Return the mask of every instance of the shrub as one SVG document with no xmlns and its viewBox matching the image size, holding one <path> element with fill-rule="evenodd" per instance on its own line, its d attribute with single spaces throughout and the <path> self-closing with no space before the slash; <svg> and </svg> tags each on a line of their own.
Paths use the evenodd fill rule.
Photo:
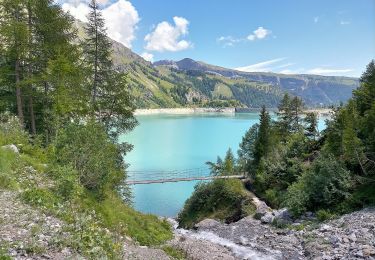
<svg viewBox="0 0 375 260">
<path fill-rule="evenodd" d="M 231 221 L 241 216 L 241 203 L 245 196 L 243 192 L 243 185 L 241 181 L 232 179 L 228 180 L 222 180 L 218 179 L 211 182 L 204 182 L 197 184 L 191 197 L 186 202 L 182 211 L 179 213 L 178 218 L 180 226 L 191 228 L 196 223 L 205 218 L 210 217 L 228 221 Z"/>
<path fill-rule="evenodd" d="M 28 143 L 28 135 L 22 128 L 20 122 L 18 118 L 12 115 L 7 113 L 2 113 L 4 114 L 0 114 L 0 146 L 10 144 L 22 145 Z"/>
<path fill-rule="evenodd" d="M 75 170 L 70 166 L 57 166 L 53 168 L 52 168 L 49 173 L 56 181 L 56 185 L 55 189 L 58 195 L 61 196 L 64 201 L 70 200 L 78 197 L 83 191 L 82 186 L 79 184 L 78 175 L 77 171 Z"/>
<path fill-rule="evenodd" d="M 69 165 L 78 172 L 79 182 L 87 189 L 95 193 L 99 199 L 103 198 L 106 187 L 111 190 L 116 189 L 121 185 L 126 177 L 125 169 L 120 147 L 112 142 L 109 138 L 103 126 L 93 121 L 89 121 L 85 125 L 77 123 L 72 123 L 65 127 L 59 134 L 55 142 L 55 161 L 61 165 Z"/>
<path fill-rule="evenodd" d="M 331 219 L 334 217 L 334 214 L 333 214 L 328 210 L 321 209 L 316 212 L 316 215 L 319 221 L 323 221 Z"/>
<path fill-rule="evenodd" d="M 313 210 L 322 209 L 335 206 L 349 197 L 352 184 L 350 173 L 345 167 L 330 154 L 322 154 L 314 162 L 311 168 L 303 173 L 298 180 L 289 187 L 283 204 L 289 208 L 296 217 L 307 210 Z"/>
<path fill-rule="evenodd" d="M 25 191 L 21 194 L 21 197 L 24 202 L 29 204 L 33 206 L 41 207 L 47 209 L 52 209 L 57 206 L 58 200 L 56 197 L 50 190 L 42 188 L 32 188 Z"/>
</svg>

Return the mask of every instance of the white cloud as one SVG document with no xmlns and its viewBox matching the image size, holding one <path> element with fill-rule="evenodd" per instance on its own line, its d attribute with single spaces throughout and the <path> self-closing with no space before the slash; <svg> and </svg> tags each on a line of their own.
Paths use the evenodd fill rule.
<svg viewBox="0 0 375 260">
<path fill-rule="evenodd" d="M 217 42 L 222 44 L 223 47 L 231 47 L 235 45 L 233 44 L 243 41 L 243 39 L 235 38 L 231 36 L 222 36 L 218 38 L 217 37 Z"/>
<path fill-rule="evenodd" d="M 137 24 L 140 20 L 138 13 L 134 6 L 128 1 L 124 0 L 120 0 L 110 5 L 103 10 L 103 16 L 105 19 L 109 37 L 125 45 L 126 47 L 131 48 L 132 42 L 135 38 L 135 31 L 137 27 Z"/>
<path fill-rule="evenodd" d="M 258 63 L 242 67 L 235 68 L 235 70 L 237 70 L 247 72 L 268 72 L 273 70 L 272 66 L 270 66 L 280 62 L 281 61 L 285 60 L 287 58 L 276 58 L 278 59 L 274 59 Z"/>
<path fill-rule="evenodd" d="M 257 39 L 263 39 L 267 36 L 271 34 L 271 31 L 262 27 L 258 27 L 257 29 L 253 31 L 253 34 L 248 35 L 247 38 L 248 40 L 253 41 Z"/>
<path fill-rule="evenodd" d="M 150 53 L 146 52 L 143 52 L 140 56 L 146 60 L 147 61 L 153 62 L 153 59 L 154 55 Z"/>
<path fill-rule="evenodd" d="M 191 47 L 193 45 L 189 42 L 180 38 L 188 34 L 188 29 L 189 21 L 182 17 L 178 17 L 173 17 L 174 25 L 164 21 L 158 24 L 152 32 L 146 35 L 144 39 L 146 43 L 145 49 L 149 51 L 156 51 L 160 52 L 167 51 L 180 51 Z"/>
<path fill-rule="evenodd" d="M 69 12 L 72 16 L 79 20 L 83 22 L 87 22 L 88 21 L 86 17 L 89 12 L 89 8 L 87 4 L 88 3 L 82 2 L 76 4 L 69 2 L 62 4 L 62 8 L 65 12 Z"/>
<path fill-rule="evenodd" d="M 97 0 L 98 3 L 102 5 L 107 5 L 105 4 L 109 3 L 109 0 Z"/>
<path fill-rule="evenodd" d="M 134 6 L 129 1 L 125 0 L 118 0 L 118 1 L 102 9 L 103 16 L 106 22 L 107 30 L 109 37 L 123 44 L 127 47 L 131 48 L 131 44 L 135 37 L 135 31 L 137 27 L 137 24 L 140 20 L 138 13 Z M 73 17 L 87 23 L 87 16 L 90 10 L 88 6 L 88 0 L 71 0 L 62 4 L 63 11 L 69 12 Z M 110 0 L 99 0 L 98 2 L 103 5 L 108 4 Z"/>
<path fill-rule="evenodd" d="M 292 62 L 285 63 L 281 63 L 288 58 L 276 58 L 278 59 L 273 59 L 254 64 L 242 67 L 235 68 L 235 70 L 246 72 L 272 72 L 284 74 L 310 74 L 330 76 L 353 76 L 353 69 L 341 68 L 331 68 L 324 65 L 315 68 L 309 69 L 305 69 L 301 67 L 297 68 L 293 68 L 296 63 L 290 63 Z"/>
<path fill-rule="evenodd" d="M 350 23 L 352 22 L 348 21 L 341 20 L 340 23 L 340 25 L 347 25 L 352 24 Z"/>
<path fill-rule="evenodd" d="M 313 21 L 314 19 L 314 23 L 318 23 L 320 18 L 321 17 L 317 16 L 315 17 L 314 17 Z"/>
<path fill-rule="evenodd" d="M 307 70 L 306 73 L 310 74 L 327 75 L 343 75 L 350 72 L 354 72 L 353 71 L 352 69 L 336 69 L 318 68 L 312 68 L 314 69 Z"/>
<path fill-rule="evenodd" d="M 282 65 L 277 66 L 277 68 L 284 68 L 289 67 L 295 64 L 296 63 L 286 63 L 284 64 L 280 64 Z"/>
</svg>

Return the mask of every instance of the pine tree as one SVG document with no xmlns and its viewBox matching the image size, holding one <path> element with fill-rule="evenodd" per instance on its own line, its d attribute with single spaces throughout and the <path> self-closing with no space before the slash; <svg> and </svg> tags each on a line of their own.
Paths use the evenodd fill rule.
<svg viewBox="0 0 375 260">
<path fill-rule="evenodd" d="M 126 88 L 126 75 L 120 73 L 115 70 L 111 59 L 112 45 L 106 33 L 105 23 L 96 0 L 92 0 L 89 6 L 91 10 L 88 16 L 88 23 L 85 29 L 87 37 L 84 43 L 84 47 L 85 61 L 88 68 L 90 80 L 89 80 L 91 95 L 91 110 L 94 117 L 104 124 L 111 137 L 115 140 L 120 134 L 132 129 L 136 126 L 137 122 L 133 116 L 134 106 L 129 92 Z M 124 145 L 124 149 L 128 150 L 129 146 Z"/>
<path fill-rule="evenodd" d="M 223 175 L 230 175 L 234 173 L 235 161 L 235 159 L 232 151 L 231 148 L 229 148 L 226 153 L 226 155 L 224 159 L 223 166 Z"/>
<path fill-rule="evenodd" d="M 111 54 L 111 43 L 106 34 L 105 22 L 96 0 L 92 0 L 90 4 L 89 3 L 90 12 L 88 16 L 88 22 L 85 29 L 87 36 L 84 45 L 85 59 L 90 71 L 91 81 L 90 79 L 91 91 L 91 100 L 94 111 L 95 112 L 101 113 L 101 107 L 98 106 L 97 100 L 105 91 L 108 86 L 112 72 L 113 63 L 112 65 Z"/>
<path fill-rule="evenodd" d="M 254 159 L 255 165 L 258 165 L 260 161 L 263 156 L 267 155 L 270 149 L 270 128 L 271 120 L 270 116 L 265 107 L 264 105 L 261 110 L 260 115 L 259 130 L 257 139 L 255 143 Z"/>
<path fill-rule="evenodd" d="M 16 99 L 17 114 L 22 125 L 24 125 L 24 116 L 23 93 L 22 87 L 23 73 L 23 69 L 22 67 L 27 57 L 28 38 L 27 15 L 25 11 L 27 8 L 25 1 L 19 0 L 3 0 L 2 2 L 0 32 L 3 41 L 2 45 L 5 52 L 6 61 L 5 62 L 9 68 L 6 72 L 10 78 L 15 77 L 10 81 L 14 87 Z"/>
<path fill-rule="evenodd" d="M 278 125 L 279 131 L 284 140 L 291 131 L 292 117 L 291 105 L 291 101 L 290 97 L 288 93 L 285 93 L 278 107 L 278 113 L 277 111 L 278 121 Z"/>
<path fill-rule="evenodd" d="M 255 148 L 255 144 L 258 137 L 259 125 L 260 124 L 254 124 L 245 134 L 240 145 L 240 147 L 238 151 L 238 156 L 239 158 L 238 163 L 239 163 L 242 170 L 252 175 L 255 173 L 255 167 L 254 163 L 255 155 L 254 156 Z"/>
<path fill-rule="evenodd" d="M 317 114 L 312 112 L 308 113 L 307 113 L 304 119 L 305 125 L 305 135 L 310 139 L 315 140 L 318 135 L 319 135 L 318 126 L 318 121 Z"/>
<path fill-rule="evenodd" d="M 291 118 L 291 123 L 290 128 L 291 126 L 291 131 L 295 133 L 300 131 L 303 129 L 300 118 L 304 107 L 302 99 L 296 96 L 291 100 L 290 104 Z"/>
</svg>

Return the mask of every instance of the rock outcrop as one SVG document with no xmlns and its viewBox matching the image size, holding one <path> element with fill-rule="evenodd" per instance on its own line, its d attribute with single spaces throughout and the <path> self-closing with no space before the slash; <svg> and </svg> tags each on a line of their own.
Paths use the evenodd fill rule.
<svg viewBox="0 0 375 260">
<path fill-rule="evenodd" d="M 225 224 L 209 218 L 196 224 L 194 231 L 176 230 L 176 237 L 170 244 L 184 251 L 193 259 L 318 259 L 375 259 L 375 209 L 365 209 L 345 215 L 339 218 L 319 224 L 315 222 L 307 222 L 303 225 L 299 224 L 299 228 L 294 228 L 292 224 L 287 228 L 280 229 L 249 216 L 231 224 Z M 285 209 L 276 211 L 266 211 L 263 217 L 271 215 L 273 219 L 288 219 L 289 215 Z"/>
</svg>

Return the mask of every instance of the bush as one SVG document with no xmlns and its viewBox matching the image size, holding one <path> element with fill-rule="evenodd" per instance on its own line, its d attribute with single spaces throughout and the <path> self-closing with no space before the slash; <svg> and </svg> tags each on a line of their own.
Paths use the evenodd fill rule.
<svg viewBox="0 0 375 260">
<path fill-rule="evenodd" d="M 19 145 L 28 144 L 28 135 L 22 128 L 20 122 L 18 118 L 7 113 L 2 113 L 4 114 L 0 114 L 0 146 L 10 144 L 14 144 Z"/>
<path fill-rule="evenodd" d="M 79 182 L 87 189 L 95 193 L 99 199 L 103 199 L 106 189 L 112 190 L 123 184 L 123 181 L 126 177 L 125 169 L 120 147 L 112 142 L 109 138 L 103 126 L 90 120 L 88 123 L 84 125 L 77 123 L 72 123 L 65 127 L 59 134 L 55 142 L 55 161 L 61 165 L 69 165 L 78 172 Z"/>
<path fill-rule="evenodd" d="M 316 212 L 316 215 L 319 221 L 323 221 L 331 219 L 336 215 L 333 214 L 328 210 L 321 209 Z"/>
<path fill-rule="evenodd" d="M 75 170 L 70 166 L 56 166 L 50 170 L 49 175 L 50 175 L 56 180 L 56 184 L 55 189 L 57 194 L 62 197 L 63 200 L 66 201 L 74 199 L 78 197 L 83 191 L 82 186 L 79 184 L 78 175 L 77 171 Z"/>
<path fill-rule="evenodd" d="M 237 220 L 241 215 L 241 202 L 245 197 L 242 181 L 233 179 L 223 180 L 218 179 L 211 182 L 204 182 L 197 184 L 191 197 L 186 202 L 183 209 L 178 216 L 179 226 L 190 228 L 196 223 L 208 217 L 215 218 L 222 220 L 230 221 Z"/>
<path fill-rule="evenodd" d="M 24 191 L 21 195 L 21 197 L 24 202 L 33 206 L 35 206 L 47 209 L 52 209 L 56 207 L 58 203 L 59 202 L 57 197 L 49 190 L 44 188 L 34 188 L 36 187 Z"/>
<path fill-rule="evenodd" d="M 296 217 L 305 211 L 310 210 L 314 211 L 318 209 L 322 209 L 336 206 L 337 205 L 349 197 L 352 184 L 350 173 L 343 165 L 330 154 L 321 154 L 317 160 L 315 160 L 311 168 L 303 173 L 298 180 L 289 187 L 286 196 L 284 203 L 292 212 Z"/>
</svg>

